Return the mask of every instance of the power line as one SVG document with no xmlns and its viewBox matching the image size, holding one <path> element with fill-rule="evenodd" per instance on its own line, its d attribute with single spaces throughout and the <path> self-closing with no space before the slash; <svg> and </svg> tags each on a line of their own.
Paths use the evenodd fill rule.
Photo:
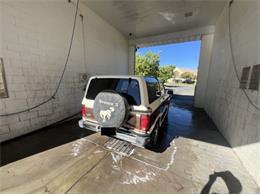
<svg viewBox="0 0 260 195">
<path fill-rule="evenodd" d="M 239 76 L 237 68 L 235 61 L 234 53 L 233 50 L 232 41 L 231 24 L 231 4 L 234 2 L 232 1 L 234 0 L 230 1 L 228 8 L 228 22 L 229 38 L 229 44 L 231 53 L 232 63 L 233 66 L 235 71 L 235 74 L 240 84 L 240 81 L 241 83 Z M 249 102 L 254 108 L 260 112 L 260 107 L 253 102 L 250 98 L 245 89 L 242 88 L 242 90 Z"/>
<path fill-rule="evenodd" d="M 72 47 L 72 45 L 74 38 L 76 23 L 78 13 L 79 1 L 80 0 L 77 0 L 76 7 L 76 9 L 73 24 L 72 32 L 70 40 L 69 49 L 66 58 L 63 70 L 57 86 L 57 87 L 54 92 L 53 95 L 46 100 L 36 105 L 26 109 L 19 111 L 11 113 L 3 114 L 0 115 L 0 117 L 3 117 L 15 115 L 26 112 L 30 112 L 29 111 L 39 107 L 47 103 L 53 99 L 55 99 L 55 97 L 59 89 L 63 78 L 67 67 L 71 51 Z"/>
</svg>

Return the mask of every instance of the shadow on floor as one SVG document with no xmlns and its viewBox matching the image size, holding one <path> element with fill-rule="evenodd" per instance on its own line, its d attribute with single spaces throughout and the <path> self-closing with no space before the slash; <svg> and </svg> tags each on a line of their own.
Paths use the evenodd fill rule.
<svg viewBox="0 0 260 195">
<path fill-rule="evenodd" d="M 170 145 L 173 139 L 175 139 L 179 137 L 183 137 L 197 140 L 227 147 L 231 147 L 228 143 L 218 130 L 214 123 L 203 109 L 193 108 L 193 96 L 174 95 L 170 105 L 170 107 L 167 120 L 164 125 L 160 130 L 160 134 L 159 141 L 157 145 L 151 148 L 152 151 L 159 152 L 164 152 Z"/>
<path fill-rule="evenodd" d="M 0 150 L 1 154 L 0 165 L 2 166 L 7 164 L 21 159 L 43 151 L 59 146 L 80 138 L 93 134 L 94 132 L 83 129 L 78 126 L 78 118 L 63 123 L 46 127 L 42 129 L 5 142 L 0 143 Z"/>
<path fill-rule="evenodd" d="M 226 185 L 229 192 L 229 194 L 239 194 L 242 190 L 242 186 L 239 180 L 229 171 L 226 171 L 222 172 L 214 172 L 213 174 L 209 175 L 209 180 L 203 188 L 201 192 L 201 194 L 209 194 L 212 187 L 218 177 L 222 178 Z"/>
</svg>

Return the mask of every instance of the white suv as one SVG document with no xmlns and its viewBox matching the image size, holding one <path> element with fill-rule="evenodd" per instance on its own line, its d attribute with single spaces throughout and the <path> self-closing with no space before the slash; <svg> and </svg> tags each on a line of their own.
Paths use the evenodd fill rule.
<svg viewBox="0 0 260 195">
<path fill-rule="evenodd" d="M 160 83 L 157 78 L 153 77 L 129 76 L 95 76 L 90 78 L 84 96 L 82 103 L 82 120 L 79 121 L 79 126 L 93 131 L 99 132 L 103 135 L 111 136 L 119 139 L 128 141 L 135 145 L 143 147 L 147 145 L 155 145 L 157 141 L 159 130 L 168 113 L 170 100 L 173 93 L 171 90 L 165 91 L 164 87 Z"/>
</svg>

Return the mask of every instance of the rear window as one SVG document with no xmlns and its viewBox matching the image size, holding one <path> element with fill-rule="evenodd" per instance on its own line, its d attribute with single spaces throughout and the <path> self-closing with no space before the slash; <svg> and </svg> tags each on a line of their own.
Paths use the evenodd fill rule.
<svg viewBox="0 0 260 195">
<path fill-rule="evenodd" d="M 113 90 L 125 97 L 128 102 L 129 105 L 139 105 L 141 104 L 140 93 L 139 85 L 137 80 L 133 79 L 124 79 L 104 78 L 95 78 L 97 79 L 92 79 L 87 92 L 86 97 L 88 99 L 92 99 L 93 101 L 99 92 L 106 90 Z"/>
</svg>

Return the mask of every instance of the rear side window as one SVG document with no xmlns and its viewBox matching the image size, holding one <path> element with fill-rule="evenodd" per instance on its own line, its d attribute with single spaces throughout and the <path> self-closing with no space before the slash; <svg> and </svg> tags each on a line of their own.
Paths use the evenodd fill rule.
<svg viewBox="0 0 260 195">
<path fill-rule="evenodd" d="M 148 83 L 147 81 L 146 85 L 147 83 L 148 93 L 149 99 L 149 103 L 151 103 L 155 101 L 155 100 L 159 98 L 157 97 L 156 93 L 158 90 L 158 85 L 153 83 Z"/>
<path fill-rule="evenodd" d="M 104 78 L 95 78 L 97 79 L 92 79 L 87 92 L 86 97 L 88 99 L 92 99 L 93 101 L 99 92 L 106 90 L 113 90 L 125 97 L 128 102 L 129 105 L 139 105 L 141 104 L 140 93 L 139 84 L 137 80 L 133 79 L 124 79 Z"/>
<path fill-rule="evenodd" d="M 159 98 L 156 94 L 159 89 L 159 84 L 158 82 L 155 78 L 151 77 L 146 77 L 145 79 L 147 86 L 149 99 L 149 103 L 151 103 L 155 101 L 155 100 Z"/>
</svg>

